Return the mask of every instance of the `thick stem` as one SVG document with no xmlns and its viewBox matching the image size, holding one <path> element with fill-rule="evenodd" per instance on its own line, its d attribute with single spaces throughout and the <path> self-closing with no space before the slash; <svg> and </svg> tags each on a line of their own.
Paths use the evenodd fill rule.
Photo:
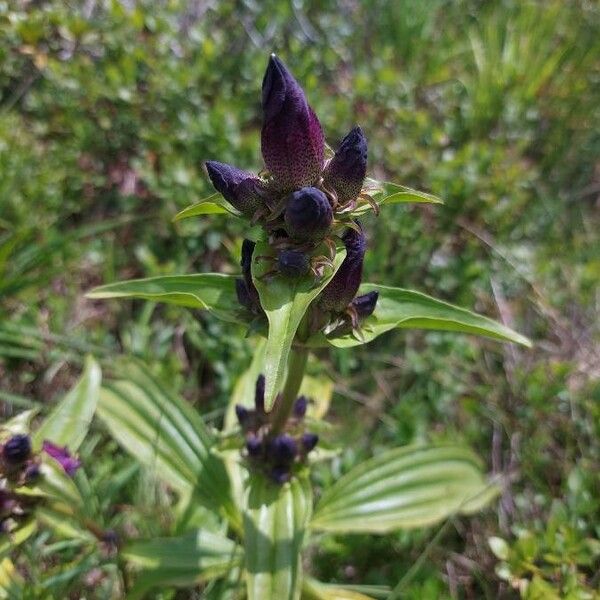
<svg viewBox="0 0 600 600">
<path fill-rule="evenodd" d="M 287 376 L 283 391 L 275 413 L 273 418 L 271 430 L 273 434 L 279 433 L 285 425 L 289 417 L 301 386 L 308 358 L 308 348 L 300 348 L 296 349 L 292 348 L 289 355 Z"/>
</svg>

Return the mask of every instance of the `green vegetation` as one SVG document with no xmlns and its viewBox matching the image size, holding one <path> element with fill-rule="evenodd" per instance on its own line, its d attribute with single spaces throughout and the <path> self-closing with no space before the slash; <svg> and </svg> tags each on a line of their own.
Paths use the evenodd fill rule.
<svg viewBox="0 0 600 600">
<path fill-rule="evenodd" d="M 208 490 L 198 503 L 185 495 L 195 462 L 135 461 L 108 435 L 132 403 L 123 373 L 160 380 L 162 393 L 184 398 L 184 414 L 203 414 L 207 438 L 224 423 L 231 395 L 242 397 L 253 381 L 236 382 L 258 352 L 240 324 L 215 320 L 207 312 L 151 302 L 85 299 L 90 288 L 126 279 L 193 273 L 238 274 L 243 223 L 219 214 L 173 220 L 181 210 L 213 193 L 201 161 L 215 158 L 257 172 L 261 165 L 259 85 L 269 52 L 277 51 L 303 85 L 332 146 L 357 122 L 369 138 L 369 175 L 433 193 L 445 204 L 392 204 L 362 218 L 370 237 L 364 272 L 377 285 L 411 288 L 487 315 L 533 339 L 533 349 L 444 332 L 395 330 L 365 346 L 318 350 L 319 360 L 308 363 L 311 380 L 329 402 L 321 377 L 334 376 L 329 422 L 321 434 L 324 441 L 343 440 L 342 450 L 314 467 L 315 493 L 327 501 L 314 518 L 328 525 L 307 548 L 305 570 L 316 579 L 302 590 L 307 598 L 338 598 L 336 582 L 372 597 L 421 598 L 599 599 L 600 577 L 600 329 L 598 320 L 600 152 L 600 7 L 593 1 L 363 0 L 352 2 L 120 2 L 0 2 L 0 398 L 3 422 L 29 408 L 50 427 L 72 436 L 67 414 L 50 410 L 80 378 L 87 354 L 95 355 L 108 382 L 90 430 L 78 450 L 85 469 L 74 480 L 87 517 L 131 541 L 124 556 L 148 575 L 134 593 L 153 598 L 230 598 L 239 557 L 207 506 L 224 490 Z M 499 497 L 480 512 L 397 533 L 338 535 L 345 514 L 333 494 L 333 484 L 367 458 L 420 442 L 471 447 L 501 481 Z M 120 597 L 124 584 L 109 543 L 81 534 L 67 518 L 49 510 L 43 516 L 50 529 L 31 530 L 18 550 L 1 540 L 0 560 L 0 598 Z M 134 540 L 179 536 L 188 552 L 177 562 L 168 545 Z M 208 573 L 230 574 L 220 583 L 193 581 L 199 559 Z M 88 360 L 83 382 L 66 397 L 76 406 L 93 368 Z M 119 443 L 135 455 L 138 441 L 124 430 Z M 169 579 L 163 573 L 174 561 L 182 573 Z M 152 420 L 151 410 L 137 397 L 139 414 Z M 181 494 L 176 505 L 164 479 Z M 207 461 L 203 445 L 192 458 Z"/>
</svg>

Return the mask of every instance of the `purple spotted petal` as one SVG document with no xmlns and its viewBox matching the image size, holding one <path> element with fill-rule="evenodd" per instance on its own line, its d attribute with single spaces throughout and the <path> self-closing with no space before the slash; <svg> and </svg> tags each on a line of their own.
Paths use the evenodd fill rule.
<svg viewBox="0 0 600 600">
<path fill-rule="evenodd" d="M 336 192 L 339 204 L 344 204 L 357 198 L 361 191 L 367 168 L 367 141 L 360 127 L 355 127 L 344 138 L 334 156 L 327 166 L 324 173 L 324 187 Z"/>
<path fill-rule="evenodd" d="M 304 91 L 279 58 L 272 54 L 262 83 L 262 102 L 264 118 L 261 136 L 261 149 L 266 166 L 274 178 L 276 185 L 281 189 L 289 190 L 312 184 L 320 177 L 323 166 L 324 158 L 324 136 L 318 119 L 308 104 Z"/>
<path fill-rule="evenodd" d="M 250 172 L 244 171 L 227 164 L 214 161 L 206 161 L 205 165 L 210 179 L 216 190 L 234 207 L 248 217 L 252 217 L 258 208 L 262 206 L 262 199 L 261 192 L 264 188 L 264 184 L 260 179 Z"/>
<path fill-rule="evenodd" d="M 308 273 L 310 266 L 310 261 L 308 256 L 300 250 L 294 249 L 284 249 L 279 251 L 277 257 L 277 265 L 279 273 L 286 277 L 300 277 Z"/>
<path fill-rule="evenodd" d="M 363 295 L 355 297 L 352 301 L 352 305 L 356 311 L 357 315 L 361 318 L 365 318 L 369 316 L 374 312 L 378 298 L 379 292 L 375 290 Z"/>
<path fill-rule="evenodd" d="M 366 239 L 361 226 L 359 232 L 353 229 L 348 229 L 342 238 L 346 249 L 346 256 L 340 267 L 328 285 L 322 291 L 319 301 L 322 310 L 338 313 L 344 312 L 356 294 L 361 282 L 364 256 L 366 249 Z"/>
<path fill-rule="evenodd" d="M 322 239 L 330 227 L 333 219 L 332 209 L 328 199 L 322 191 L 313 187 L 304 187 L 288 196 L 284 219 L 287 231 L 291 238 L 301 241 L 306 241 L 318 239 Z"/>
<path fill-rule="evenodd" d="M 60 447 L 47 440 L 45 440 L 42 447 L 43 451 L 58 462 L 67 474 L 72 477 L 81 465 L 81 461 L 71 454 L 66 447 Z"/>
</svg>

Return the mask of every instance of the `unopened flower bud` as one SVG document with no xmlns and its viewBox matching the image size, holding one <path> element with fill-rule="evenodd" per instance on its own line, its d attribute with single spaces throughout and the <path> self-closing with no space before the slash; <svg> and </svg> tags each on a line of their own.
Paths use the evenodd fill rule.
<svg viewBox="0 0 600 600">
<path fill-rule="evenodd" d="M 248 409 L 243 406 L 238 404 L 239 405 L 235 405 L 235 411 L 239 424 L 243 427 L 247 422 L 250 415 Z"/>
<path fill-rule="evenodd" d="M 324 160 L 324 136 L 318 119 L 308 103 L 303 90 L 279 58 L 272 54 L 262 83 L 262 102 L 264 118 L 261 136 L 261 149 L 266 166 L 273 176 L 276 185 L 283 189 L 289 190 L 314 183 L 320 176 Z"/>
<path fill-rule="evenodd" d="M 305 187 L 289 195 L 286 208 L 284 219 L 288 234 L 294 239 L 302 241 L 322 238 L 332 224 L 333 214 L 330 202 L 322 191 L 313 187 Z"/>
<path fill-rule="evenodd" d="M 288 467 L 283 465 L 278 465 L 273 467 L 270 474 L 273 481 L 278 484 L 281 485 L 285 483 L 290 480 L 291 474 Z"/>
<path fill-rule="evenodd" d="M 344 312 L 356 294 L 360 285 L 362 277 L 363 261 L 366 249 L 366 240 L 361 226 L 359 231 L 349 228 L 342 237 L 346 250 L 346 255 L 340 267 L 332 279 L 322 292 L 319 301 L 322 310 L 338 313 Z"/>
<path fill-rule="evenodd" d="M 323 177 L 325 187 L 336 192 L 339 204 L 344 204 L 357 198 L 361 191 L 367 168 L 367 141 L 360 127 L 355 127 L 344 138 L 334 156 L 326 167 Z"/>
<path fill-rule="evenodd" d="M 293 461 L 298 451 L 297 444 L 294 438 L 293 438 L 287 434 L 281 434 L 272 439 L 269 445 L 270 459 L 276 463 L 289 463 Z"/>
<path fill-rule="evenodd" d="M 235 208 L 248 217 L 252 217 L 258 208 L 263 205 L 261 192 L 264 188 L 263 182 L 257 177 L 251 173 L 239 169 L 227 164 L 214 161 L 206 161 L 205 165 L 210 179 L 216 190 Z"/>
<path fill-rule="evenodd" d="M 312 451 L 316 446 L 320 437 L 317 434 L 308 432 L 303 434 L 301 439 L 303 448 L 306 453 Z"/>
<path fill-rule="evenodd" d="M 352 301 L 352 305 L 356 311 L 358 317 L 365 318 L 371 315 L 374 311 L 378 300 L 379 292 L 375 290 L 363 295 L 355 297 Z"/>
<path fill-rule="evenodd" d="M 293 408 L 293 413 L 295 417 L 300 418 L 304 417 L 306 413 L 308 404 L 308 399 L 304 395 L 298 397 L 295 402 Z"/>
<path fill-rule="evenodd" d="M 244 239 L 242 243 L 241 258 L 240 264 L 242 268 L 243 280 L 237 279 L 235 284 L 236 286 L 236 293 L 239 303 L 246 309 L 255 314 L 259 314 L 261 310 L 259 295 L 252 279 L 251 267 L 253 254 L 256 244 L 250 240 Z"/>
<path fill-rule="evenodd" d="M 279 273 L 286 277 L 301 277 L 307 274 L 310 268 L 310 259 L 304 252 L 294 249 L 285 249 L 280 251 L 277 256 L 277 264 Z"/>
<path fill-rule="evenodd" d="M 258 414 L 261 415 L 265 413 L 265 376 L 260 374 L 257 379 L 255 389 L 255 407 Z"/>
<path fill-rule="evenodd" d="M 16 434 L 7 440 L 2 449 L 2 456 L 6 463 L 13 465 L 19 465 L 25 462 L 31 455 L 31 441 L 28 435 L 24 434 Z"/>
<path fill-rule="evenodd" d="M 256 436 L 252 435 L 247 438 L 246 443 L 246 448 L 250 457 L 257 457 L 261 454 L 262 448 L 262 443 L 260 439 Z"/>
</svg>

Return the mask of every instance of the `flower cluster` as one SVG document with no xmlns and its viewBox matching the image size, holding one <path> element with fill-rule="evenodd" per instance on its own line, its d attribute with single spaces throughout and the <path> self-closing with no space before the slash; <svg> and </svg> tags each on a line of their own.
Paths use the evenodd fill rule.
<svg viewBox="0 0 600 600">
<path fill-rule="evenodd" d="M 41 456 L 33 452 L 31 440 L 27 434 L 13 434 L 0 445 L 0 530 L 9 531 L 18 520 L 28 513 L 37 498 L 18 493 L 18 488 L 32 484 L 41 476 Z M 42 451 L 54 459 L 69 476 L 73 476 L 81 464 L 79 460 L 68 452 L 67 448 L 62 448 L 46 440 L 43 444 Z"/>
<path fill-rule="evenodd" d="M 213 185 L 234 208 L 251 221 L 263 225 L 273 256 L 254 256 L 254 243 L 245 239 L 242 251 L 242 278 L 236 283 L 239 303 L 254 316 L 262 315 L 258 294 L 251 277 L 252 260 L 270 260 L 274 267 L 262 277 L 277 276 L 296 278 L 311 274 L 317 279 L 322 277 L 324 267 L 331 267 L 337 243 L 343 243 L 346 250 L 345 260 L 333 278 L 325 288 L 312 311 L 311 326 L 316 330 L 344 319 L 357 329 L 361 320 L 373 312 L 377 299 L 377 292 L 355 298 L 361 281 L 366 242 L 362 228 L 351 214 L 360 202 L 371 202 L 370 197 L 362 191 L 367 169 L 367 141 L 360 127 L 355 127 L 348 133 L 332 156 L 326 157 L 325 139 L 320 122 L 308 103 L 304 91 L 279 58 L 272 54 L 263 80 L 262 89 L 263 124 L 261 135 L 261 148 L 266 170 L 262 177 L 220 162 L 206 161 L 206 169 Z"/>
<path fill-rule="evenodd" d="M 282 431 L 273 434 L 272 427 L 272 418 L 278 406 L 272 411 L 266 413 L 264 400 L 265 390 L 265 380 L 263 374 L 257 378 L 254 401 L 255 407 L 253 411 L 241 405 L 236 405 L 236 413 L 240 426 L 245 438 L 245 453 L 250 464 L 254 467 L 262 471 L 276 483 L 283 484 L 291 478 L 294 468 L 305 463 L 308 454 L 314 449 L 318 442 L 318 434 L 306 431 L 305 418 L 309 400 L 303 395 L 296 399 L 292 412 Z"/>
</svg>

